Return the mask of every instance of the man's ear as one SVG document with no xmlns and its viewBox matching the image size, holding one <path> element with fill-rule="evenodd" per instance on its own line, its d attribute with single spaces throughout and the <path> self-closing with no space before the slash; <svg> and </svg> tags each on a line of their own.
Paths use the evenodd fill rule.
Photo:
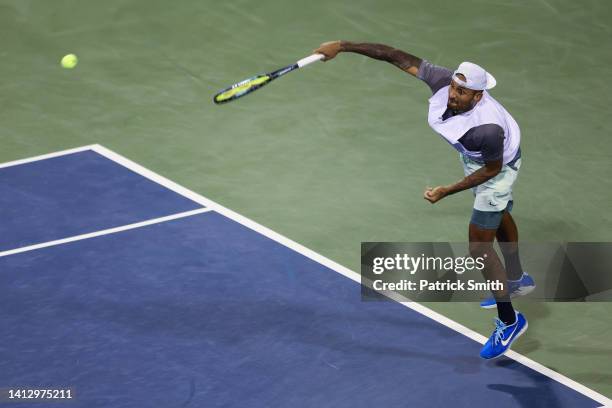
<svg viewBox="0 0 612 408">
<path fill-rule="evenodd" d="M 482 99 L 483 93 L 484 92 L 480 91 L 476 93 L 475 93 L 474 97 L 474 101 L 477 102 L 478 102 Z"/>
</svg>

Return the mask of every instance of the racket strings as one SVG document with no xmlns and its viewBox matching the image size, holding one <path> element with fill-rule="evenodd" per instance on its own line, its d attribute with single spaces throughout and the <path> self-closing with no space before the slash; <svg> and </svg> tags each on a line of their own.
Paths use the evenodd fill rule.
<svg viewBox="0 0 612 408">
<path fill-rule="evenodd" d="M 263 75 L 252 78 L 247 79 L 238 83 L 234 85 L 230 88 L 217 94 L 215 97 L 215 102 L 219 103 L 224 102 L 235 99 L 248 93 L 262 86 L 271 80 L 271 77 L 267 75 Z"/>
</svg>

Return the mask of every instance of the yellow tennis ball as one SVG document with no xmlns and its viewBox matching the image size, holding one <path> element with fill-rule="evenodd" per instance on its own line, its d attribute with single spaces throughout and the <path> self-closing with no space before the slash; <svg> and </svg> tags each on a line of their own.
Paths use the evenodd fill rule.
<svg viewBox="0 0 612 408">
<path fill-rule="evenodd" d="M 77 64 L 78 63 L 78 59 L 76 55 L 74 54 L 66 54 L 61 60 L 61 65 L 63 68 L 70 69 L 74 68 Z"/>
</svg>

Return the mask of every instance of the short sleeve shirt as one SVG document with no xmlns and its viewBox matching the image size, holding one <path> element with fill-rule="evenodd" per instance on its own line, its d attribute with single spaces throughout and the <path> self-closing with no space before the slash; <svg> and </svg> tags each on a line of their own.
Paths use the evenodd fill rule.
<svg viewBox="0 0 612 408">
<path fill-rule="evenodd" d="M 484 124 L 472 128 L 465 133 L 458 141 L 468 150 L 481 152 L 484 163 L 501 160 L 503 158 L 504 142 L 504 131 L 498 124 Z M 423 59 L 419 69 L 417 77 L 426 83 L 434 94 L 444 87 L 450 85 L 452 79 L 453 71 L 445 67 L 437 66 Z M 447 109 L 443 116 L 445 119 L 454 115 L 451 109 Z"/>
</svg>

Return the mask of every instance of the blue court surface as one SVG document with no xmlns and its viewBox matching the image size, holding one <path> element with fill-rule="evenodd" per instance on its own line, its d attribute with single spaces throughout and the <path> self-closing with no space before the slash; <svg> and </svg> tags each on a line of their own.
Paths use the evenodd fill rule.
<svg viewBox="0 0 612 408">
<path fill-rule="evenodd" d="M 358 283 L 217 211 L 163 186 L 96 151 L 83 151 L 0 168 L 0 209 L 2 213 L 0 241 L 0 388 L 73 388 L 74 401 L 0 403 L 4 406 L 141 407 L 596 407 L 602 404 L 559 382 L 507 357 L 489 363 L 477 357 L 481 344 L 397 302 L 362 302 Z M 79 239 L 81 235 L 197 210 L 194 214 Z M 35 245 L 71 237 L 77 238 L 41 248 Z M 15 254 L 10 250 L 33 246 Z"/>
</svg>

